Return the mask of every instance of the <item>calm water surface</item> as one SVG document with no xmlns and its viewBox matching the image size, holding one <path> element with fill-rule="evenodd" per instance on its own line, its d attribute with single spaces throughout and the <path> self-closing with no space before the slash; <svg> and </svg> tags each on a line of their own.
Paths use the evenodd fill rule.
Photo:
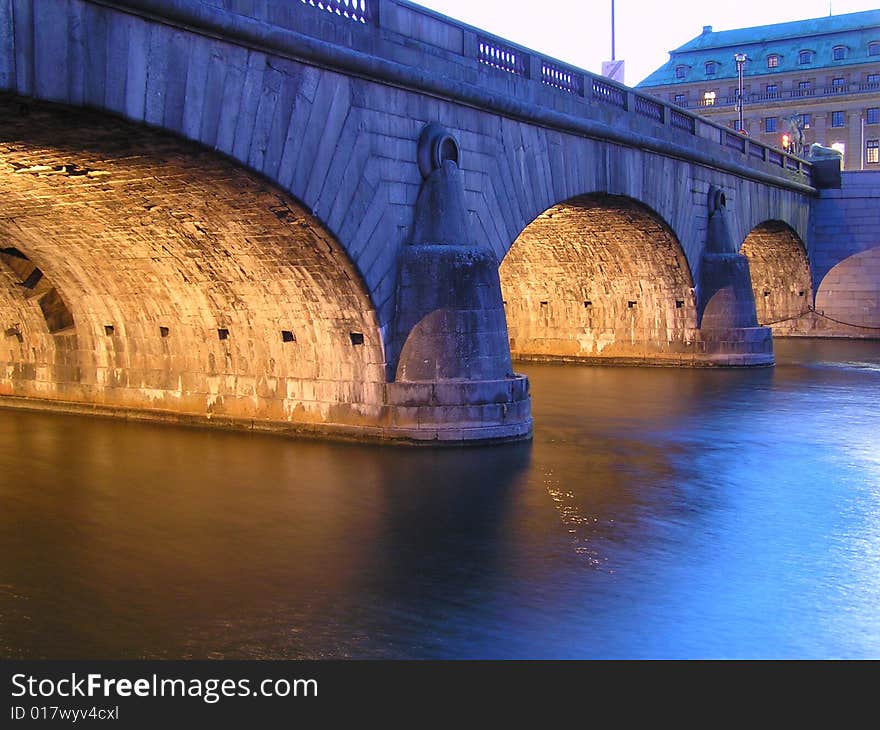
<svg viewBox="0 0 880 730">
<path fill-rule="evenodd" d="M 532 383 L 535 436 L 533 444 L 436 451 L 332 444 L 0 410 L 0 657 L 137 658 L 503 657 L 880 657 L 880 342 L 777 342 L 777 368 L 749 372 L 524 365 Z"/>
</svg>

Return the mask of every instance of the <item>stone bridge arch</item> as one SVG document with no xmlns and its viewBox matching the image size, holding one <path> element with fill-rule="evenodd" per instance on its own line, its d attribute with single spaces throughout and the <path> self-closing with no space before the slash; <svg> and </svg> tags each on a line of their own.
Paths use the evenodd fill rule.
<svg viewBox="0 0 880 730">
<path fill-rule="evenodd" d="M 803 318 L 808 316 L 814 301 L 810 266 L 805 243 L 790 225 L 780 220 L 768 220 L 757 225 L 748 233 L 740 247 L 740 252 L 748 258 L 757 315 L 759 324 L 772 327 L 775 335 L 788 335 L 803 329 Z"/>
<path fill-rule="evenodd" d="M 512 353 L 515 358 L 679 363 L 693 358 L 697 348 L 697 316 L 693 278 L 684 252 L 668 224 L 653 209 L 628 197 L 598 193 L 574 197 L 547 209 L 523 229 L 501 264 L 500 271 Z"/>
<path fill-rule="evenodd" d="M 260 420 L 302 429 L 355 429 L 381 422 L 385 380 L 384 349 L 377 317 L 363 282 L 338 242 L 301 204 L 266 181 L 211 152 L 171 136 L 93 113 L 39 104 L 23 105 L 8 99 L 0 105 L 0 126 L 3 130 L 0 157 L 0 325 L 5 333 L 2 394 L 112 409 L 164 413 L 249 426 Z"/>
<path fill-rule="evenodd" d="M 877 338 L 880 334 L 880 245 L 876 245 L 848 256 L 834 265 L 822 278 L 815 295 L 815 307 L 818 314 L 816 321 L 816 333 L 821 335 Z"/>
</svg>

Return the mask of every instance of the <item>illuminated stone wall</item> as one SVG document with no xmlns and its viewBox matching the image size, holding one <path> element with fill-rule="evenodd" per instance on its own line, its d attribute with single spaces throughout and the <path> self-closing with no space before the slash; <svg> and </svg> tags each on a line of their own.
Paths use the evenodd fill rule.
<svg viewBox="0 0 880 730">
<path fill-rule="evenodd" d="M 607 196 L 584 196 L 550 208 L 524 229 L 502 264 L 501 272 L 512 354 L 516 358 L 587 359 L 682 362 L 690 360 L 697 351 L 696 308 L 692 281 L 687 261 L 674 235 L 657 215 L 628 198 Z"/>
<path fill-rule="evenodd" d="M 807 331 L 810 326 L 809 308 L 812 302 L 812 288 L 809 265 L 804 244 L 793 230 L 784 223 L 776 221 L 769 221 L 758 226 L 749 233 L 739 250 L 748 257 L 758 320 L 760 324 L 771 326 L 775 335 L 791 335 Z"/>
<path fill-rule="evenodd" d="M 0 326 L 5 332 L 0 390 L 5 395 L 58 399 L 124 408 L 146 409 L 242 419 L 345 424 L 375 423 L 379 417 L 385 379 L 383 349 L 372 304 L 341 246 L 289 195 L 209 152 L 162 134 L 95 115 L 36 107 L 0 106 L 4 143 L 0 153 L 0 274 Z"/>
</svg>

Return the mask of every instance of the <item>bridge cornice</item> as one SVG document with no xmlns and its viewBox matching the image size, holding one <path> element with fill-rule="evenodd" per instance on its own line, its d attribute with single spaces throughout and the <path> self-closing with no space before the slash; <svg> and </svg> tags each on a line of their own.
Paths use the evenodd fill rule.
<svg viewBox="0 0 880 730">
<path fill-rule="evenodd" d="M 380 0 L 384 11 L 375 14 L 383 43 L 364 38 L 357 45 L 371 48 L 369 52 L 320 37 L 325 27 L 341 25 L 344 35 L 354 40 L 358 34 L 375 33 L 375 28 L 304 6 L 289 12 L 319 14 L 314 24 L 303 24 L 313 35 L 209 5 L 185 0 L 85 0 L 91 4 L 118 10 L 197 34 L 326 69 L 428 95 L 545 128 L 640 149 L 752 180 L 810 195 L 817 192 L 809 183 L 810 164 L 742 137 L 721 126 L 651 99 L 648 103 L 662 108 L 663 123 L 640 116 L 634 109 L 641 98 L 632 90 L 581 70 L 570 70 L 586 77 L 582 88 L 591 89 L 594 81 L 626 95 L 624 110 L 613 108 L 613 119 L 586 90 L 581 99 L 529 77 L 507 79 L 508 74 L 489 68 L 475 58 L 459 57 L 457 63 L 433 54 L 425 65 L 405 64 L 391 57 L 387 50 L 407 39 L 410 50 L 414 41 L 381 25 L 393 6 L 418 12 L 475 37 L 495 39 L 490 35 L 400 0 Z M 671 112 L 693 120 L 693 132 L 669 125 Z M 543 63 L 537 53 L 496 38 L 501 43 Z M 559 94 L 566 109 L 553 108 L 554 100 L 544 101 L 546 94 Z M 498 83 L 483 83 L 487 74 L 499 75 Z M 561 65 L 551 59 L 554 69 Z"/>
</svg>

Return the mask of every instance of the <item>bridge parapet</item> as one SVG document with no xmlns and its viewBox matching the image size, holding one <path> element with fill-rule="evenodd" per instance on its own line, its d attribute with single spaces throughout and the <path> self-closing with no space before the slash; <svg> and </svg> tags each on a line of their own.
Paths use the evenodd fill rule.
<svg viewBox="0 0 880 730">
<path fill-rule="evenodd" d="M 188 24 L 239 35 L 281 52 L 330 67 L 339 66 L 352 73 L 393 82 L 505 114 L 593 137 L 639 146 L 767 182 L 799 188 L 812 188 L 812 164 L 654 97 L 641 94 L 628 87 L 403 0 L 293 0 L 288 3 L 266 3 L 259 0 L 201 0 L 201 10 L 169 0 L 99 0 L 102 4 L 123 6 L 182 20 Z M 297 35 L 313 39 L 312 43 L 297 42 Z M 266 31 L 266 24 L 276 27 L 274 32 Z"/>
</svg>

